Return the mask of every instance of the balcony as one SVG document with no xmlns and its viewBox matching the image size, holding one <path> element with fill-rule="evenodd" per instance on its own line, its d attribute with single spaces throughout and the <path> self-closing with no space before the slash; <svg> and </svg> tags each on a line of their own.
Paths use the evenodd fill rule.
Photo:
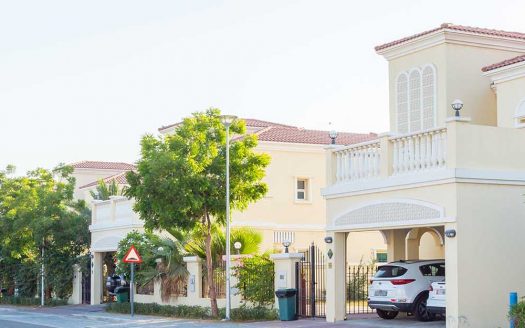
<svg viewBox="0 0 525 328">
<path fill-rule="evenodd" d="M 341 147 L 333 146 L 327 149 L 327 188 L 323 188 L 322 195 L 329 197 L 338 194 L 344 194 L 380 188 L 395 188 L 403 185 L 450 179 L 503 179 L 522 178 L 523 171 L 519 163 L 524 163 L 525 157 L 525 129 L 513 129 L 471 124 L 467 121 L 462 119 L 448 121 L 444 127 L 403 135 L 384 135 L 373 141 Z"/>
<path fill-rule="evenodd" d="M 133 210 L 133 201 L 123 196 L 110 196 L 111 199 L 102 201 L 98 200 L 93 200 L 92 211 L 92 221 L 90 227 L 90 231 L 91 231 L 126 228 L 139 228 L 143 227 L 143 222 Z"/>
</svg>

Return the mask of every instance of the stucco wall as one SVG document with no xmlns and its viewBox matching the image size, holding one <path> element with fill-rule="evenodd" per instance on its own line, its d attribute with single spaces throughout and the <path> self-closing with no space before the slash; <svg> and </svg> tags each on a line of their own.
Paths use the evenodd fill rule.
<svg viewBox="0 0 525 328">
<path fill-rule="evenodd" d="M 525 101 L 525 77 L 521 77 L 516 79 L 511 80 L 497 84 L 497 103 L 498 127 L 515 128 L 515 123 L 514 117 L 518 106 L 522 101 Z"/>
<path fill-rule="evenodd" d="M 505 327 L 509 325 L 506 316 L 508 308 L 508 293 L 512 291 L 518 292 L 520 296 L 525 295 L 525 285 L 522 280 L 525 275 L 525 262 L 521 260 L 525 243 L 523 236 L 525 229 L 525 207 L 523 195 L 525 191 L 525 186 L 481 184 L 465 184 L 458 185 L 458 206 L 457 237 L 453 239 L 457 247 L 457 270 L 458 274 L 457 291 L 459 296 L 458 303 L 459 316 L 468 323 L 468 327 Z M 447 297 L 452 296 L 448 293 L 454 289 L 447 279 Z M 450 267 L 447 262 L 447 276 Z"/>
</svg>

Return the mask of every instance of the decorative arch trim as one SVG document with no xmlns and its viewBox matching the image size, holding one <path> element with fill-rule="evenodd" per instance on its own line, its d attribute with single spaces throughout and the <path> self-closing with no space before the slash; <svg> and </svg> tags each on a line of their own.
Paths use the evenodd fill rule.
<svg viewBox="0 0 525 328">
<path fill-rule="evenodd" d="M 414 224 L 420 224 L 423 222 L 435 222 L 444 218 L 445 211 L 443 207 L 432 203 L 414 199 L 405 199 L 391 199 L 362 203 L 352 208 L 343 214 L 335 218 L 332 225 L 334 228 L 341 227 L 369 227 L 371 228 L 375 227 L 380 228 L 387 226 L 404 226 Z"/>
</svg>

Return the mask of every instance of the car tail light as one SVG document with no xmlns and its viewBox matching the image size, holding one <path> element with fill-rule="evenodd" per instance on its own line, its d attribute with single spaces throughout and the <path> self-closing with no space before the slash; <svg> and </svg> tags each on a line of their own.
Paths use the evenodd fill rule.
<svg viewBox="0 0 525 328">
<path fill-rule="evenodd" d="M 371 279 L 370 281 L 370 285 L 372 285 L 374 281 L 374 280 Z"/>
<path fill-rule="evenodd" d="M 431 284 L 429 287 L 429 291 L 433 291 L 433 288 Z"/>
<path fill-rule="evenodd" d="M 403 285 L 411 283 L 415 281 L 415 279 L 394 279 L 390 281 L 394 285 Z"/>
</svg>

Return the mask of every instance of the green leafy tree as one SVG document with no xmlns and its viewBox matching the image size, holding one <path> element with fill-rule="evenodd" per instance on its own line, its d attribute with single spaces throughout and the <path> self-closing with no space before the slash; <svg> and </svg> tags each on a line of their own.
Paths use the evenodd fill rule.
<svg viewBox="0 0 525 328">
<path fill-rule="evenodd" d="M 205 112 L 195 113 L 177 126 L 173 135 L 157 137 L 146 135 L 141 142 L 141 158 L 138 162 L 137 172 L 128 172 L 127 177 L 129 188 L 125 194 L 136 199 L 134 207 L 144 221 L 146 229 L 190 230 L 200 225 L 205 232 L 206 260 L 211 307 L 213 316 L 218 315 L 215 285 L 213 281 L 212 234 L 213 223 L 225 224 L 225 158 L 226 132 L 220 120 L 220 110 L 210 109 Z M 230 197 L 232 209 L 243 210 L 251 203 L 261 198 L 267 191 L 267 185 L 260 180 L 264 177 L 266 167 L 270 160 L 268 155 L 255 153 L 253 149 L 257 144 L 256 135 L 246 135 L 232 143 L 230 151 L 230 182 L 231 190 Z M 244 135 L 246 131 L 244 121 L 238 119 L 230 127 L 230 133 L 237 135 Z"/>
<path fill-rule="evenodd" d="M 100 181 L 99 179 L 97 186 L 95 190 L 90 190 L 90 194 L 93 199 L 98 200 L 108 200 L 110 196 L 122 195 L 123 194 L 123 190 L 119 188 L 118 184 L 117 184 L 116 180 L 112 180 L 108 183 L 106 183 L 102 178 Z"/>
<path fill-rule="evenodd" d="M 238 280 L 237 286 L 244 301 L 252 303 L 257 307 L 263 307 L 275 304 L 274 303 L 274 262 L 269 258 L 269 254 L 262 254 L 247 258 L 242 259 L 242 265 L 235 268 L 234 273 Z"/>
<path fill-rule="evenodd" d="M 12 166 L 0 173 L 0 250 L 1 258 L 0 275 L 3 285 L 10 289 L 17 287 L 22 295 L 33 296 L 36 290 L 36 282 L 41 264 L 45 264 L 46 276 L 46 295 L 48 299 L 52 292 L 62 299 L 70 295 L 71 289 L 72 265 L 79 262 L 79 257 L 86 254 L 89 244 L 89 230 L 90 212 L 83 201 L 74 201 L 73 194 L 75 179 L 71 176 L 72 168 L 67 166 L 60 166 L 52 171 L 38 169 L 29 172 L 26 176 L 12 177 Z"/>
</svg>

